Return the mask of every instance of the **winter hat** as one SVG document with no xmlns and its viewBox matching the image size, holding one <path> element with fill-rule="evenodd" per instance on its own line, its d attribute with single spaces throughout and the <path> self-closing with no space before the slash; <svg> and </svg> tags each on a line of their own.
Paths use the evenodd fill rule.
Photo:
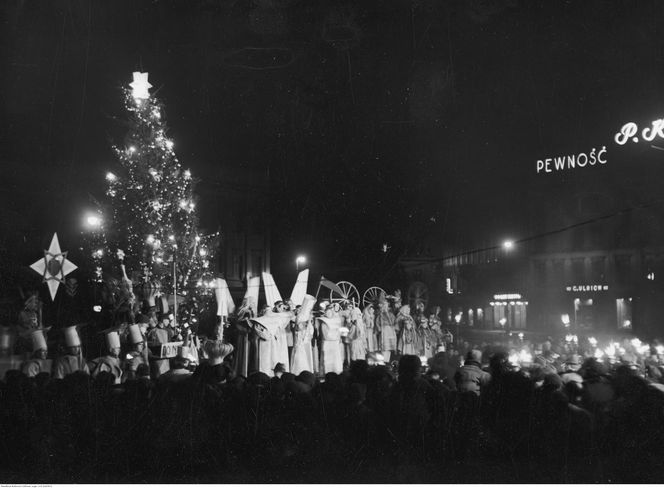
<svg viewBox="0 0 664 488">
<path fill-rule="evenodd" d="M 70 326 L 63 329 L 66 347 L 74 347 L 81 346 L 81 341 L 79 336 L 78 331 L 76 326 Z"/>
<path fill-rule="evenodd" d="M 46 340 L 44 333 L 44 329 L 38 329 L 31 332 L 32 348 L 32 352 L 36 352 L 40 350 L 47 350 L 48 348 Z"/>
<path fill-rule="evenodd" d="M 137 344 L 145 341 L 141 332 L 140 326 L 137 324 L 131 324 L 128 326 L 130 341 L 133 344 Z"/>
<path fill-rule="evenodd" d="M 482 360 L 482 352 L 478 350 L 474 349 L 470 351 L 469 351 L 466 356 L 466 361 L 472 361 L 481 364 Z"/>
<path fill-rule="evenodd" d="M 279 362 L 275 365 L 275 366 L 273 371 L 276 373 L 280 372 L 285 373 L 286 371 L 286 369 L 283 363 Z"/>
<path fill-rule="evenodd" d="M 204 350 L 209 358 L 224 358 L 233 352 L 234 348 L 231 344 L 223 342 L 220 340 L 207 340 L 204 344 Z"/>
</svg>

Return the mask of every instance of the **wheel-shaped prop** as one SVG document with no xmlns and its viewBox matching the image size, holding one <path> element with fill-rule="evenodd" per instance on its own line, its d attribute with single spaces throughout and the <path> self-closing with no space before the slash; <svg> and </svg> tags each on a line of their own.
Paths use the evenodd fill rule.
<svg viewBox="0 0 664 488">
<path fill-rule="evenodd" d="M 418 281 L 411 283 L 408 289 L 408 302 L 414 310 L 415 309 L 420 302 L 426 309 L 429 299 L 429 295 L 428 288 L 426 284 L 422 282 Z"/>
<path fill-rule="evenodd" d="M 385 292 L 382 288 L 375 286 L 369 288 L 364 292 L 363 297 L 362 301 L 364 307 L 370 304 L 377 305 L 381 296 L 386 296 Z"/>
<path fill-rule="evenodd" d="M 356 287 L 352 283 L 345 281 L 341 281 L 336 283 L 337 287 L 341 290 L 342 294 L 341 295 L 336 291 L 332 290 L 330 294 L 330 301 L 334 303 L 336 302 L 349 301 L 358 306 L 360 299 L 360 295 Z"/>
</svg>

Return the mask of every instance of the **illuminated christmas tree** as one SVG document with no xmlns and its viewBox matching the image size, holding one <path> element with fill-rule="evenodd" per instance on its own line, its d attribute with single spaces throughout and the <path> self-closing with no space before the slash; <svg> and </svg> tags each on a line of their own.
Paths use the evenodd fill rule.
<svg viewBox="0 0 664 488">
<path fill-rule="evenodd" d="M 169 296 L 172 305 L 176 294 L 179 298 L 179 318 L 188 321 L 202 304 L 204 295 L 211 296 L 210 287 L 214 277 L 210 266 L 219 233 L 205 235 L 199 230 L 194 190 L 195 182 L 189 169 L 183 168 L 175 155 L 173 142 L 167 135 L 163 106 L 155 96 L 149 94 L 150 85 L 147 80 L 147 73 L 134 73 L 134 81 L 125 92 L 125 106 L 130 115 L 128 123 L 129 127 L 123 146 L 112 146 L 120 165 L 117 171 L 107 173 L 106 204 L 101 205 L 101 224 L 93 238 L 92 253 L 99 281 L 108 281 L 106 273 L 111 269 L 122 269 L 122 277 L 115 280 L 119 291 L 114 301 L 118 300 L 154 303 L 161 296 Z"/>
</svg>

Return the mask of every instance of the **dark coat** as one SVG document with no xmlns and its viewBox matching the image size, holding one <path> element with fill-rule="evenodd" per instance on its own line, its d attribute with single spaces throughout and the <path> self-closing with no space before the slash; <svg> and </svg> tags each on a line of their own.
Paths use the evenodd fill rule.
<svg viewBox="0 0 664 488">
<path fill-rule="evenodd" d="M 466 391 L 475 393 L 476 395 L 480 395 L 480 390 L 488 384 L 491 379 L 491 375 L 481 369 L 478 363 L 471 361 L 466 361 L 464 365 L 458 369 L 455 375 L 455 382 L 458 390 L 462 392 Z"/>
</svg>

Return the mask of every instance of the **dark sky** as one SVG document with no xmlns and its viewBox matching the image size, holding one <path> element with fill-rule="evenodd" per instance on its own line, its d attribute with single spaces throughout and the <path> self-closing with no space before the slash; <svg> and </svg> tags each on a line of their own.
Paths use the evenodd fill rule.
<svg viewBox="0 0 664 488">
<path fill-rule="evenodd" d="M 185 0 L 43 0 L 3 2 L 2 87 L 4 118 L 0 158 L 5 176 L 0 183 L 5 240 L 25 239 L 25 252 L 41 248 L 53 232 L 71 233 L 77 230 L 90 193 L 102 196 L 105 172 L 115 165 L 108 139 L 121 140 L 123 112 L 120 87 L 130 82 L 132 70 L 146 71 L 165 107 L 179 160 L 205 179 L 203 195 L 223 187 L 225 176 L 240 168 L 270 175 L 269 215 L 274 243 L 273 268 L 289 265 L 296 252 L 308 252 L 320 270 L 348 267 L 361 275 L 382 259 L 380 244 L 389 243 L 397 256 L 406 251 L 438 254 L 500 242 L 504 237 L 523 237 L 588 217 L 574 212 L 575 196 L 585 193 L 602 202 L 597 213 L 662 197 L 657 177 L 663 154 L 646 144 L 614 145 L 612 136 L 627 120 L 645 124 L 664 114 L 663 3 L 655 1 L 623 2 L 591 0 L 566 1 L 498 0 L 493 1 Z M 537 159 L 584 152 L 604 145 L 609 149 L 608 165 L 552 174 L 536 174 Z M 204 198 L 200 204 L 204 223 L 214 228 L 220 210 Z"/>
</svg>

